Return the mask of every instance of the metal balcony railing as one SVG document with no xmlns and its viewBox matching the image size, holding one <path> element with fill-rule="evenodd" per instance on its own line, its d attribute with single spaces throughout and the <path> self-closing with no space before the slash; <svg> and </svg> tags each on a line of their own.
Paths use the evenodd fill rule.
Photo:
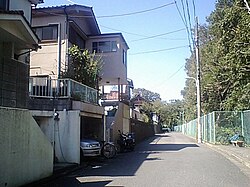
<svg viewBox="0 0 250 187">
<path fill-rule="evenodd" d="M 73 100 L 77 100 L 89 103 L 96 104 L 98 103 L 98 92 L 97 90 L 80 83 L 71 79 L 55 79 L 47 78 L 31 77 L 29 81 L 29 96 L 35 98 L 35 97 L 40 98 L 59 98 L 57 99 L 64 98 L 69 98 Z"/>
</svg>

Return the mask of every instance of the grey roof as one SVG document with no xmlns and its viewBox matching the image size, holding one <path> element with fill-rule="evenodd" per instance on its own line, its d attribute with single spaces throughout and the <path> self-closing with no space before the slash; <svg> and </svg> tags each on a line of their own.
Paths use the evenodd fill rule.
<svg viewBox="0 0 250 187">
<path fill-rule="evenodd" d="M 37 16 L 52 15 L 56 16 L 65 15 L 69 15 L 73 18 L 75 16 L 77 17 L 82 16 L 89 19 L 93 21 L 93 23 L 98 31 L 96 32 L 100 33 L 102 33 L 101 32 L 94 14 L 93 9 L 94 8 L 86 6 L 74 4 L 72 5 L 63 5 L 57 6 L 41 7 L 37 7 L 32 9 L 32 11 L 33 17 Z M 72 13 L 69 11 L 80 10 L 78 9 L 83 10 L 84 14 L 82 15 L 76 15 L 76 13 L 74 12 Z"/>
</svg>

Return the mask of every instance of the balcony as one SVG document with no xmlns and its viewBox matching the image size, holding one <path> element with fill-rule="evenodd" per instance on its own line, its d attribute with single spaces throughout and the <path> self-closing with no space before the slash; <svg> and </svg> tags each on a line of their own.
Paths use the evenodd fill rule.
<svg viewBox="0 0 250 187">
<path fill-rule="evenodd" d="M 97 90 L 80 83 L 75 81 L 71 79 L 53 79 L 49 78 L 31 77 L 29 81 L 29 94 L 30 98 L 35 99 L 58 99 L 56 100 L 64 99 L 68 99 L 76 101 L 81 101 L 83 102 L 97 105 L 98 103 L 98 92 Z"/>
</svg>

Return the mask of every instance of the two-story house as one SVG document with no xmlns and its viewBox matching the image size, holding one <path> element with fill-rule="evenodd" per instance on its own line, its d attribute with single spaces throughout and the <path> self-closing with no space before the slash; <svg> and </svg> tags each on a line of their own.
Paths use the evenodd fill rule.
<svg viewBox="0 0 250 187">
<path fill-rule="evenodd" d="M 100 30 L 91 7 L 76 5 L 67 5 L 52 7 L 36 8 L 32 10 L 32 26 L 41 41 L 41 50 L 31 53 L 30 78 L 30 98 L 29 106 L 32 111 L 34 117 L 43 131 L 54 146 L 55 154 L 55 160 L 61 162 L 69 162 L 80 163 L 80 139 L 90 135 L 91 134 L 101 140 L 106 139 L 106 133 L 107 122 L 103 105 L 99 105 L 99 88 L 94 89 L 73 80 L 62 78 L 62 74 L 69 69 L 70 57 L 67 50 L 73 45 L 77 45 L 82 49 L 87 49 L 91 52 L 95 52 L 102 59 L 103 67 L 99 76 L 99 84 L 102 95 L 106 97 L 101 102 L 111 106 L 118 106 L 120 101 L 124 100 L 125 96 L 129 97 L 127 77 L 127 54 L 128 46 L 121 33 L 105 34 L 101 34 Z M 122 104 L 120 115 L 120 121 L 116 120 L 118 124 L 122 126 L 124 121 L 129 126 L 129 106 Z M 107 102 L 107 96 L 112 92 L 105 92 L 115 86 L 115 96 L 112 102 Z M 59 113 L 59 120 L 55 120 L 50 114 Z M 75 94 L 80 94 L 80 98 L 74 98 Z M 123 112 L 125 107 L 128 112 Z M 123 119 L 126 115 L 126 120 Z"/>
<path fill-rule="evenodd" d="M 0 157 L 0 186 L 19 186 L 51 175 L 53 170 L 53 150 L 51 145 L 27 109 L 28 105 L 29 95 L 28 96 L 30 51 L 34 51 L 38 50 L 39 39 L 33 31 L 30 24 L 31 20 L 31 7 L 43 2 L 40 0 L 1 0 L 0 3 L 0 135 L 1 139 L 0 148 L 1 152 Z"/>
</svg>

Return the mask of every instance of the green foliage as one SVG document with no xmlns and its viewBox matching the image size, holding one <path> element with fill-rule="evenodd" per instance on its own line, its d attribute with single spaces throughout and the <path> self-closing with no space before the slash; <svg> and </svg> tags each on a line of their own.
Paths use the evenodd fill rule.
<svg viewBox="0 0 250 187">
<path fill-rule="evenodd" d="M 159 124 L 170 128 L 174 126 L 174 125 L 181 124 L 184 119 L 183 106 L 183 102 L 179 100 L 174 100 L 169 103 L 162 101 L 161 101 L 159 93 L 155 93 L 142 88 L 137 88 L 139 89 L 134 89 L 134 93 L 135 97 L 138 95 L 145 99 L 140 109 L 140 110 L 143 114 L 143 120 L 146 122 L 153 122 L 151 121 L 152 113 L 153 113 L 159 116 Z M 182 112 L 182 116 L 180 116 L 181 114 Z"/>
<path fill-rule="evenodd" d="M 208 113 L 213 111 L 234 110 L 244 110 L 249 109 L 250 103 L 250 47 L 249 49 L 250 41 L 250 16 L 246 8 L 244 1 L 238 0 L 219 0 L 216 4 L 216 8 L 208 18 L 208 26 L 199 26 L 200 50 L 201 74 L 201 89 L 202 111 L 204 113 Z M 184 98 L 185 107 L 185 111 L 192 112 L 195 108 L 195 88 L 194 83 L 187 79 L 186 85 L 182 93 Z M 186 67 L 187 75 L 194 77 L 196 73 L 195 66 L 194 54 L 186 61 Z M 190 113 L 189 119 L 193 116 Z"/>
<path fill-rule="evenodd" d="M 135 96 L 139 95 L 143 98 L 147 100 L 148 102 L 152 102 L 157 100 L 161 100 L 160 95 L 160 94 L 152 92 L 152 91 L 147 90 L 143 88 L 138 88 L 133 90 Z"/>
<path fill-rule="evenodd" d="M 185 115 L 183 111 L 183 102 L 179 100 L 176 100 L 169 103 L 164 103 L 164 107 L 160 110 L 161 122 L 168 127 L 172 128 L 174 126 L 184 123 Z"/>
<path fill-rule="evenodd" d="M 172 127 L 176 125 L 182 124 L 184 119 L 183 106 L 183 105 L 182 101 L 178 100 L 174 101 L 170 103 L 163 102 L 159 100 L 155 101 L 150 103 L 146 102 L 143 103 L 141 110 L 147 117 L 148 118 L 145 118 L 147 122 L 151 120 L 151 114 L 153 113 L 157 114 L 160 118 L 159 124 L 163 125 L 163 126 L 171 128 Z"/>
<path fill-rule="evenodd" d="M 66 78 L 70 78 L 93 88 L 96 88 L 98 79 L 98 75 L 101 69 L 101 59 L 97 57 L 93 52 L 93 54 L 91 53 L 86 49 L 82 51 L 78 46 L 74 45 L 69 49 L 70 61 L 69 66 L 67 71 L 64 73 L 63 77 Z"/>
</svg>

